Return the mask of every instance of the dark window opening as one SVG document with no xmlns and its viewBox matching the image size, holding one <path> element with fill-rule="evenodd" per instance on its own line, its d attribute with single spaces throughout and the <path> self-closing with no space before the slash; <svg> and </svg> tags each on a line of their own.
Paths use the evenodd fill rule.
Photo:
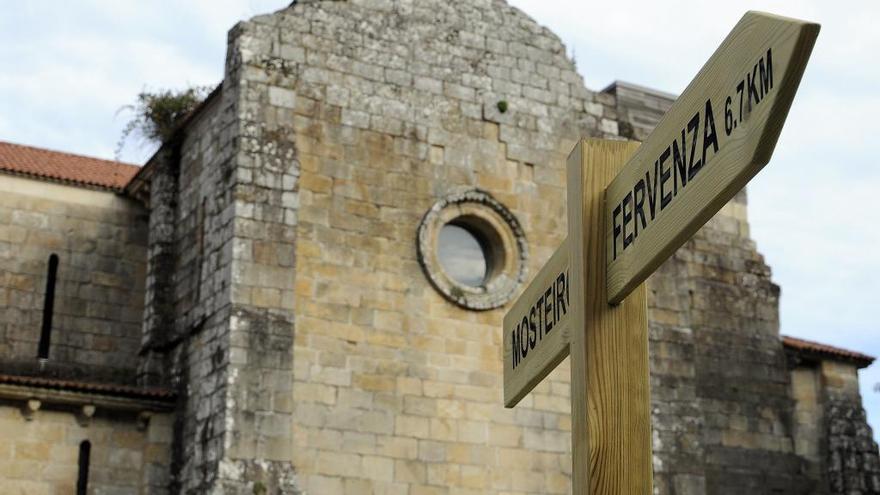
<svg viewBox="0 0 880 495">
<path fill-rule="evenodd" d="M 87 491 L 91 444 L 89 440 L 85 440 L 80 443 L 79 451 L 77 487 L 76 494 L 79 495 L 86 495 Z"/>
<path fill-rule="evenodd" d="M 41 332 L 38 349 L 38 358 L 43 359 L 48 359 L 49 355 L 50 342 L 54 304 L 54 299 L 57 271 L 59 258 L 56 254 L 52 254 L 49 258 L 43 312 Z"/>
</svg>

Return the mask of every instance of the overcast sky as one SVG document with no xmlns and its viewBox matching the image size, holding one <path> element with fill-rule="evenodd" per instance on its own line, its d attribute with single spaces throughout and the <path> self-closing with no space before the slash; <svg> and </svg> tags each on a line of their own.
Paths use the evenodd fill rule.
<svg viewBox="0 0 880 495">
<path fill-rule="evenodd" d="M 749 191 L 751 231 L 782 289 L 781 332 L 880 356 L 877 316 L 880 263 L 880 228 L 875 217 L 880 168 L 869 148 L 880 112 L 880 67 L 876 60 L 880 47 L 880 2 L 772 1 L 704 2 L 700 1 L 586 2 L 570 0 L 516 0 L 512 3 L 558 33 L 573 54 L 589 88 L 599 90 L 617 78 L 679 94 L 748 7 L 820 22 L 823 28 L 771 164 L 752 181 Z M 0 139 L 111 159 L 127 114 L 116 114 L 142 90 L 216 84 L 222 78 L 227 31 L 236 21 L 284 7 L 289 1 L 237 0 L 150 1 L 94 0 L 59 2 L 4 2 L 0 28 Z M 873 425 L 880 425 L 880 395 L 870 389 L 880 378 L 880 364 L 861 372 L 864 399 Z M 122 158 L 141 163 L 152 149 L 129 145 Z"/>
</svg>

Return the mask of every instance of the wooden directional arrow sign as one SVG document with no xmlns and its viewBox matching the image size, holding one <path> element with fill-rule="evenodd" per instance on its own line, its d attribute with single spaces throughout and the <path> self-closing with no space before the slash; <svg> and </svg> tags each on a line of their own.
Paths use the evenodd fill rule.
<svg viewBox="0 0 880 495">
<path fill-rule="evenodd" d="M 646 278 L 745 185 L 769 161 L 819 31 L 819 25 L 751 11 L 742 18 L 642 145 L 618 141 L 581 140 L 570 154 L 567 169 L 568 237 L 504 317 L 504 403 L 512 408 L 564 358 L 571 355 L 573 494 L 644 494 L 652 491 L 652 472 Z"/>
<path fill-rule="evenodd" d="M 605 231 L 608 303 L 618 304 L 728 201 L 769 161 L 817 36 L 820 25 L 763 13 L 749 12 L 738 23 L 646 140 L 627 162 L 605 191 Z M 563 243 L 504 318 L 504 402 L 511 408 L 568 355 L 572 332 L 583 331 L 583 322 L 573 322 L 573 313 L 569 307 L 569 288 L 572 284 L 567 243 Z M 575 226 L 576 233 L 587 227 Z"/>
<path fill-rule="evenodd" d="M 568 246 L 564 241 L 551 258 L 505 316 L 503 324 L 504 332 L 504 402 L 507 407 L 512 407 L 564 359 L 568 355 L 571 332 L 577 325 L 572 325 L 570 306 L 570 279 Z"/>
<path fill-rule="evenodd" d="M 748 182 L 770 159 L 819 31 L 820 25 L 763 13 L 748 12 L 733 29 L 653 131 L 606 190 L 606 221 L 608 303 L 617 304 L 687 240 Z"/>
</svg>

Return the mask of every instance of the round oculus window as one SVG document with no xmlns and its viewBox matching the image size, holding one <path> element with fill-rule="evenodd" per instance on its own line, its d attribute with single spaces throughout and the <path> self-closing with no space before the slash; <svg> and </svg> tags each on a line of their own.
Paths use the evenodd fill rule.
<svg viewBox="0 0 880 495">
<path fill-rule="evenodd" d="M 510 301 L 526 277 L 527 246 L 521 227 L 512 213 L 486 192 L 475 189 L 466 189 L 451 194 L 437 202 L 426 214 L 419 227 L 418 238 L 419 260 L 430 282 L 444 297 L 460 306 L 475 310 L 486 310 L 496 308 Z"/>
</svg>

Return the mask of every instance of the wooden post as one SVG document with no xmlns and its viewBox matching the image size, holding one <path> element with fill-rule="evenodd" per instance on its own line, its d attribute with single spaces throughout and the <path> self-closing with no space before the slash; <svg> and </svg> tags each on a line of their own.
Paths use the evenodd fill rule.
<svg viewBox="0 0 880 495">
<path fill-rule="evenodd" d="M 573 321 L 584 321 L 584 325 L 572 332 L 570 350 L 572 372 L 571 387 L 573 427 L 573 495 L 602 494 L 622 494 L 643 495 L 652 493 L 652 461 L 646 288 L 643 282 L 617 306 L 607 305 L 604 190 L 638 147 L 638 143 L 589 139 L 580 141 L 568 159 L 568 219 Z"/>
</svg>

